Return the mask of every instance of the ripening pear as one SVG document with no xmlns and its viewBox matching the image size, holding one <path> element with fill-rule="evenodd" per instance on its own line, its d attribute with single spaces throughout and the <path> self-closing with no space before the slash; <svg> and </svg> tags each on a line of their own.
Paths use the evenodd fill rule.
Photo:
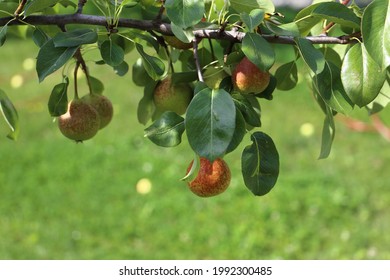
<svg viewBox="0 0 390 280">
<path fill-rule="evenodd" d="M 192 88 L 188 84 L 182 83 L 173 84 L 170 75 L 157 84 L 156 88 L 154 90 L 154 103 L 158 112 L 172 111 L 180 115 L 185 113 L 193 95 Z"/>
<path fill-rule="evenodd" d="M 228 76 L 228 74 L 224 71 L 223 67 L 208 67 L 203 73 L 203 75 L 204 81 L 207 86 L 212 89 L 218 89 L 220 84 L 224 78 Z"/>
<path fill-rule="evenodd" d="M 228 187 L 230 183 L 231 179 L 231 173 L 228 165 L 222 158 L 218 158 L 211 163 L 208 159 L 201 157 L 199 170 L 196 178 L 189 182 L 188 183 L 189 189 L 195 194 L 201 197 L 208 197 L 215 196 L 224 192 Z M 192 167 L 193 162 L 191 162 L 187 170 L 187 174 L 189 173 Z"/>
<path fill-rule="evenodd" d="M 111 122 L 113 115 L 113 107 L 111 101 L 105 96 L 98 94 L 88 94 L 82 97 L 82 98 L 85 102 L 93 107 L 98 113 L 100 120 L 100 129 L 104 128 L 106 126 Z"/>
<path fill-rule="evenodd" d="M 64 114 L 58 117 L 58 125 L 60 130 L 63 135 L 70 139 L 80 142 L 87 140 L 95 136 L 100 128 L 100 119 L 97 111 L 90 105 L 82 99 L 75 99 L 70 101 L 68 105 L 68 111 Z"/>
<path fill-rule="evenodd" d="M 267 72 L 261 70 L 246 57 L 244 57 L 237 65 L 234 70 L 232 74 L 232 81 L 234 89 L 246 94 L 249 93 L 260 93 L 264 91 L 267 87 L 270 81 L 270 74 Z"/>
</svg>

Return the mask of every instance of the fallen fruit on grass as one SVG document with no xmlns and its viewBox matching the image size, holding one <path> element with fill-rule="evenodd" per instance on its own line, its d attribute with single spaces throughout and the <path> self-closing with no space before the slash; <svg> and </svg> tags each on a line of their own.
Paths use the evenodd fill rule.
<svg viewBox="0 0 390 280">
<path fill-rule="evenodd" d="M 82 97 L 82 98 L 85 102 L 93 107 L 98 113 L 100 120 L 100 129 L 101 129 L 108 125 L 112 119 L 113 115 L 113 107 L 111 101 L 105 96 L 97 94 L 89 94 Z"/>
<path fill-rule="evenodd" d="M 189 189 L 195 194 L 201 197 L 208 197 L 215 196 L 224 192 L 228 187 L 230 183 L 231 177 L 231 173 L 229 167 L 226 162 L 222 158 L 218 158 L 211 163 L 208 159 L 201 157 L 199 170 L 196 178 L 189 182 L 188 183 Z M 187 174 L 190 172 L 193 162 L 192 160 L 187 170 Z"/>
<path fill-rule="evenodd" d="M 75 99 L 70 101 L 68 105 L 68 111 L 64 114 L 58 117 L 58 126 L 62 134 L 68 138 L 80 142 L 89 139 L 96 135 L 100 127 L 100 119 L 97 111 L 90 105 L 82 99 Z"/>
<path fill-rule="evenodd" d="M 180 115 L 185 113 L 193 95 L 191 87 L 188 84 L 182 83 L 173 84 L 170 76 L 159 82 L 154 91 L 154 102 L 157 111 L 161 113 L 167 111 L 172 111 Z"/>
<path fill-rule="evenodd" d="M 270 75 L 268 72 L 260 70 L 259 68 L 246 57 L 244 57 L 237 65 L 234 70 L 232 74 L 232 81 L 234 89 L 246 94 L 249 93 L 260 93 L 266 89 L 270 81 Z"/>
</svg>

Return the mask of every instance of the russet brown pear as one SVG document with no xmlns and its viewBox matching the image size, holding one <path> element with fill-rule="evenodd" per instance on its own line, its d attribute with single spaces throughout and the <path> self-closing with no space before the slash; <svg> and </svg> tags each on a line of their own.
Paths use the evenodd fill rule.
<svg viewBox="0 0 390 280">
<path fill-rule="evenodd" d="M 231 179 L 231 173 L 228 165 L 222 158 L 218 158 L 211 163 L 208 159 L 201 157 L 200 160 L 200 168 L 196 178 L 188 183 L 189 189 L 195 194 L 201 197 L 208 197 L 215 196 L 224 192 L 228 187 L 230 183 Z M 193 164 L 192 161 L 187 170 L 187 174 L 188 174 Z"/>
<path fill-rule="evenodd" d="M 68 105 L 68 112 L 58 117 L 58 125 L 60 130 L 62 134 L 68 138 L 79 142 L 90 139 L 96 135 L 100 127 L 100 119 L 98 113 L 91 105 L 87 104 L 84 100 L 80 99 L 75 99 L 70 101 Z"/>
<path fill-rule="evenodd" d="M 100 129 L 104 128 L 105 127 L 111 122 L 113 115 L 113 106 L 111 102 L 106 96 L 95 94 L 88 94 L 82 97 L 82 99 L 86 101 L 86 103 L 92 106 L 98 113 L 100 120 Z"/>
</svg>

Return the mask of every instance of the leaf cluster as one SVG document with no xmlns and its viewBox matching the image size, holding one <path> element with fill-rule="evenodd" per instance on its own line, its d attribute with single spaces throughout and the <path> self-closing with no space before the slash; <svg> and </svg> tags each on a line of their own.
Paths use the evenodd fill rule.
<svg viewBox="0 0 390 280">
<path fill-rule="evenodd" d="M 263 195 L 269 192 L 276 183 L 279 172 L 279 154 L 271 137 L 261 130 L 261 102 L 271 102 L 275 90 L 290 91 L 304 78 L 308 81 L 313 95 L 324 115 L 322 142 L 319 158 L 326 158 L 330 153 L 336 130 L 334 118 L 335 114 L 348 114 L 356 107 L 365 107 L 369 113 L 377 113 L 389 103 L 390 63 L 390 37 L 387 33 L 390 27 L 390 0 L 375 0 L 366 7 L 359 7 L 349 1 L 317 1 L 298 12 L 294 18 L 289 20 L 277 11 L 271 0 L 168 0 L 164 1 L 146 0 L 134 1 L 100 0 L 83 1 L 57 0 L 25 1 L 23 5 L 16 1 L 9 0 L 0 2 L 0 9 L 9 17 L 1 18 L 0 46 L 4 44 L 14 25 L 27 25 L 29 36 L 39 48 L 36 70 L 40 82 L 59 69 L 63 69 L 63 80 L 54 87 L 48 103 L 50 116 L 59 116 L 66 111 L 69 80 L 68 75 L 69 66 L 75 61 L 79 66 L 83 54 L 93 49 L 99 50 L 94 63 L 111 67 L 118 76 L 126 76 L 131 66 L 132 81 L 138 86 L 143 87 L 143 96 L 139 101 L 137 116 L 140 123 L 146 126 L 145 136 L 159 146 L 172 147 L 179 145 L 185 134 L 191 148 L 197 156 L 206 158 L 212 161 L 236 150 L 249 133 L 251 143 L 242 150 L 242 173 L 245 185 L 256 195 Z M 193 88 L 193 97 L 184 116 L 168 111 L 157 115 L 154 100 L 154 90 L 160 81 L 169 76 L 173 84 L 186 83 Z M 259 70 L 269 73 L 271 77 L 268 87 L 262 92 L 242 93 L 233 87 L 231 76 L 236 66 L 246 56 Z M 0 90 L 1 111 L 11 130 L 9 137 L 15 139 L 18 131 L 18 120 L 16 111 L 6 94 Z M 289 44 L 295 58 L 290 61 L 279 62 L 273 42 Z M 89 74 L 85 66 L 81 63 L 92 92 L 101 93 L 104 88 L 103 83 Z M 173 36 L 181 43 L 192 43 L 193 49 L 183 49 L 169 45 L 166 35 Z M 129 52 L 137 52 L 139 57 L 136 61 L 128 61 L 127 56 Z M 69 9 L 75 9 L 75 14 L 63 13 Z M 89 14 L 84 11 L 88 8 L 95 13 Z"/>
</svg>

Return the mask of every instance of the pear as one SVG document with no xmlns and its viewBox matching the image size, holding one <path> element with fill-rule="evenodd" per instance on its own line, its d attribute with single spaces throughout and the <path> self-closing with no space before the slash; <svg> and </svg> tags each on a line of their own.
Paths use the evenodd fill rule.
<svg viewBox="0 0 390 280">
<path fill-rule="evenodd" d="M 62 134 L 68 138 L 80 142 L 90 139 L 96 135 L 99 129 L 100 125 L 100 119 L 98 113 L 91 105 L 87 104 L 84 100 L 80 99 L 75 99 L 70 101 L 68 105 L 68 111 L 64 114 L 58 117 L 58 126 Z"/>
<path fill-rule="evenodd" d="M 223 67 L 207 67 L 203 74 L 204 80 L 204 81 L 209 88 L 214 89 L 218 89 L 222 80 L 228 76 L 228 74 L 224 71 Z"/>
<path fill-rule="evenodd" d="M 154 90 L 154 95 L 153 97 L 157 112 L 161 113 L 167 111 L 172 111 L 180 115 L 185 113 L 194 93 L 191 88 L 188 84 L 182 83 L 173 84 L 170 75 L 157 84 L 156 88 Z"/>
<path fill-rule="evenodd" d="M 82 97 L 82 98 L 86 103 L 90 105 L 97 111 L 100 118 L 100 129 L 104 128 L 105 127 L 111 122 L 113 115 L 113 107 L 111 101 L 105 96 L 97 94 L 89 94 Z"/>
<path fill-rule="evenodd" d="M 230 183 L 231 179 L 231 173 L 228 165 L 222 158 L 218 158 L 211 163 L 207 158 L 201 157 L 199 170 L 197 176 L 192 181 L 188 182 L 189 189 L 195 194 L 201 197 L 208 197 L 215 196 L 224 192 L 228 187 Z M 187 170 L 187 175 L 191 169 L 193 162 L 191 162 Z"/>
<path fill-rule="evenodd" d="M 268 72 L 262 71 L 253 63 L 245 56 L 237 65 L 234 70 L 232 74 L 232 78 L 233 88 L 236 90 L 246 94 L 249 93 L 260 93 L 264 91 L 267 87 L 270 81 L 270 75 Z"/>
</svg>

